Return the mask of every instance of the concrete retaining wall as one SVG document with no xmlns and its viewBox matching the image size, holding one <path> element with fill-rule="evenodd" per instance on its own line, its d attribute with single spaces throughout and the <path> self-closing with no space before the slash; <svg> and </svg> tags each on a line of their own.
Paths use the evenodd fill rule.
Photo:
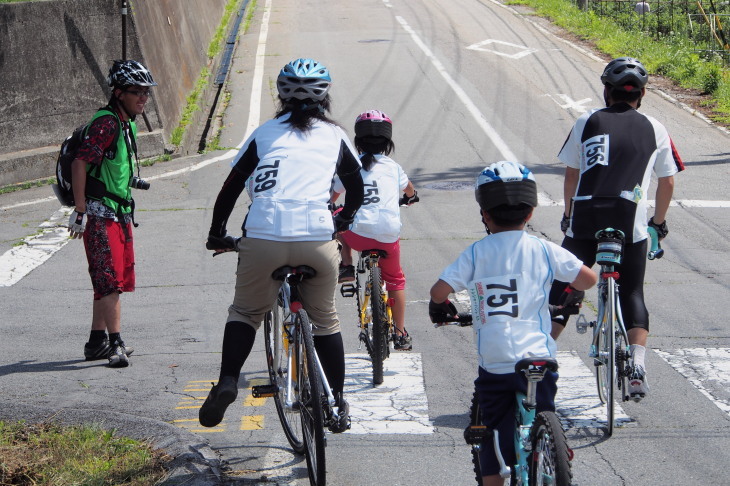
<svg viewBox="0 0 730 486">
<path fill-rule="evenodd" d="M 87 122 L 95 109 L 106 104 L 111 92 L 106 84 L 106 76 L 112 61 L 122 57 L 122 29 L 121 0 L 51 0 L 47 1 L 0 4 L 0 185 L 51 176 L 54 169 L 57 146 L 75 127 Z M 226 0 L 129 0 L 129 14 L 127 18 L 127 58 L 140 60 L 150 69 L 160 86 L 155 88 L 146 113 L 150 127 L 139 117 L 141 156 L 161 155 L 173 129 L 178 125 L 186 99 L 203 67 L 208 64 L 207 48 L 222 17 Z"/>
</svg>

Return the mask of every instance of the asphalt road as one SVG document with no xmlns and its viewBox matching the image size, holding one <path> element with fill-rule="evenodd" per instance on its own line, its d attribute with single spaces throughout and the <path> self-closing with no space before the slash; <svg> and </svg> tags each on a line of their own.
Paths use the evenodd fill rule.
<svg viewBox="0 0 730 486">
<path fill-rule="evenodd" d="M 542 202 L 528 228 L 533 233 L 559 243 L 563 169 L 555 157 L 575 119 L 586 109 L 602 105 L 599 76 L 606 61 L 563 40 L 549 23 L 488 0 L 408 1 L 369 0 L 358 2 L 261 0 L 250 31 L 241 36 L 227 86 L 231 94 L 222 119 L 221 145 L 235 149 L 253 126 L 273 115 L 273 83 L 282 65 L 297 57 L 313 57 L 331 68 L 334 117 L 351 133 L 356 114 L 376 107 L 394 119 L 395 157 L 419 189 L 420 203 L 403 211 L 402 258 L 408 281 L 407 327 L 414 337 L 414 352 L 392 356 L 385 388 L 373 393 L 359 352 L 352 300 L 338 299 L 348 357 L 348 394 L 355 406 L 353 432 L 328 437 L 328 480 L 334 485 L 473 484 L 468 448 L 461 439 L 477 364 L 469 329 L 433 329 L 427 318 L 428 290 L 440 273 L 468 244 L 484 236 L 471 188 L 478 171 L 493 161 L 515 158 L 535 172 Z M 181 429 L 186 440 L 214 450 L 230 469 L 230 484 L 307 485 L 305 461 L 290 451 L 271 402 L 252 401 L 248 388 L 266 377 L 263 346 L 257 345 L 241 375 L 239 398 L 220 427 L 205 430 L 197 425 L 197 411 L 218 372 L 223 327 L 233 292 L 235 256 L 211 257 L 204 247 L 215 198 L 228 170 L 233 151 L 221 151 L 144 167 L 142 176 L 152 182 L 149 192 L 137 191 L 137 292 L 122 295 L 123 337 L 135 350 L 129 369 L 109 369 L 100 362 L 83 362 L 82 348 L 89 330 L 91 293 L 82 244 L 64 239 L 64 216 L 47 186 L 0 196 L 0 408 L 20 414 L 25 406 L 84 415 L 107 424 L 109 412 Z M 728 259 L 730 136 L 652 89 L 640 108 L 665 123 L 688 169 L 676 177 L 675 205 L 669 211 L 670 236 L 664 241 L 665 258 L 648 264 L 645 290 L 652 318 L 648 367 L 652 394 L 640 404 L 620 404 L 625 423 L 607 440 L 587 360 L 588 339 L 568 328 L 559 341 L 563 366 L 558 402 L 574 454 L 574 485 L 664 485 L 726 482 L 730 431 L 730 336 L 721 317 L 730 282 Z M 234 233 L 243 219 L 248 201 L 241 197 L 228 229 Z"/>
</svg>

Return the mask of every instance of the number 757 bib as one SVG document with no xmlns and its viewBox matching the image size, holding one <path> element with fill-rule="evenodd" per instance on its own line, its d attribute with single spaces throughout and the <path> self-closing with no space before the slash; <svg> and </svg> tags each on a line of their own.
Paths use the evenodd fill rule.
<svg viewBox="0 0 730 486">
<path fill-rule="evenodd" d="M 519 292 L 522 287 L 522 277 L 518 274 L 483 278 L 470 282 L 468 287 L 472 309 L 473 323 L 475 330 L 486 325 L 513 321 L 520 318 L 520 309 Z"/>
</svg>

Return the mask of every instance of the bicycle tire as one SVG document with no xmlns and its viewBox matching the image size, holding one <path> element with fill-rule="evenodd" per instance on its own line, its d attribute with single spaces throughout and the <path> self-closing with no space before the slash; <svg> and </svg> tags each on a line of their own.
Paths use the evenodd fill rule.
<svg viewBox="0 0 730 486">
<path fill-rule="evenodd" d="M 537 414 L 531 428 L 530 438 L 532 446 L 532 451 L 529 461 L 529 486 L 540 486 L 544 485 L 561 486 L 570 486 L 572 478 L 572 473 L 570 460 L 572 454 L 567 444 L 567 440 L 560 421 L 556 414 L 550 411 L 544 411 Z"/>
<path fill-rule="evenodd" d="M 482 425 L 481 417 L 481 413 L 479 401 L 478 392 L 475 391 L 472 398 L 469 415 L 469 425 Z M 478 486 L 483 485 L 479 452 L 477 445 L 472 445 L 471 450 L 473 469 L 476 481 Z"/>
<path fill-rule="evenodd" d="M 296 316 L 299 332 L 298 341 L 299 359 L 299 371 L 298 375 L 301 417 L 306 459 L 309 478 L 311 486 L 324 486 L 326 481 L 325 432 L 324 428 L 323 399 L 323 390 L 316 358 L 311 324 L 305 310 L 300 310 Z"/>
<path fill-rule="evenodd" d="M 605 310 L 605 298 L 602 293 L 602 287 L 599 287 L 599 293 L 598 310 L 597 319 L 595 325 L 595 333 L 593 346 L 595 351 L 594 362 L 597 391 L 599 399 L 602 405 L 606 403 L 606 381 L 605 368 L 607 360 L 605 348 L 606 344 L 606 329 L 604 317 Z"/>
<path fill-rule="evenodd" d="M 388 330 L 387 317 L 384 301 L 382 297 L 383 289 L 381 275 L 381 270 L 379 266 L 374 266 L 370 269 L 371 289 L 371 294 L 370 298 L 372 321 L 372 352 L 373 381 L 374 385 L 382 384 L 384 378 L 383 373 L 384 360 L 388 357 L 388 338 L 387 334 Z"/>
<path fill-rule="evenodd" d="M 610 276 L 607 281 L 607 305 L 605 309 L 605 319 L 607 327 L 607 336 L 606 349 L 608 350 L 606 368 L 606 389 L 607 395 L 606 399 L 607 417 L 607 436 L 613 435 L 615 420 L 615 407 L 616 371 L 616 344 L 615 339 L 616 335 L 615 282 Z"/>
<path fill-rule="evenodd" d="M 299 454 L 303 454 L 305 449 L 302 433 L 302 427 L 301 414 L 296 407 L 286 407 L 287 389 L 287 381 L 289 373 L 289 366 L 288 351 L 291 345 L 284 342 L 283 329 L 283 309 L 279 300 L 272 310 L 267 313 L 264 320 L 265 336 L 265 345 L 267 361 L 271 383 L 277 386 L 278 391 L 274 397 L 275 406 L 284 432 L 287 439 L 294 451 Z M 296 404 L 298 401 L 298 394 L 296 390 L 296 372 L 292 377 L 295 393 Z M 297 363 L 296 352 L 292 362 Z"/>
</svg>

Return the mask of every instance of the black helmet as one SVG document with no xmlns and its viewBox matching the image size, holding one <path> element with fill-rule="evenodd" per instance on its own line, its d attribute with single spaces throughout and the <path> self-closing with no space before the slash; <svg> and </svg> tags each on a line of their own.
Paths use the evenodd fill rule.
<svg viewBox="0 0 730 486">
<path fill-rule="evenodd" d="M 107 80 L 108 85 L 115 88 L 129 86 L 157 86 L 157 84 L 153 79 L 150 71 L 137 61 L 131 60 L 116 60 L 110 69 Z"/>
<path fill-rule="evenodd" d="M 525 204 L 531 207 L 537 207 L 537 193 L 536 182 L 531 171 L 521 164 L 509 161 L 501 161 L 492 164 L 481 171 L 476 181 L 475 194 L 476 199 L 482 210 L 487 211 L 502 205 L 515 206 Z"/>
<path fill-rule="evenodd" d="M 613 60 L 607 64 L 601 77 L 601 81 L 605 86 L 630 92 L 634 87 L 639 89 L 644 88 L 648 81 L 648 72 L 641 62 L 634 58 L 628 57 L 622 57 Z"/>
</svg>

